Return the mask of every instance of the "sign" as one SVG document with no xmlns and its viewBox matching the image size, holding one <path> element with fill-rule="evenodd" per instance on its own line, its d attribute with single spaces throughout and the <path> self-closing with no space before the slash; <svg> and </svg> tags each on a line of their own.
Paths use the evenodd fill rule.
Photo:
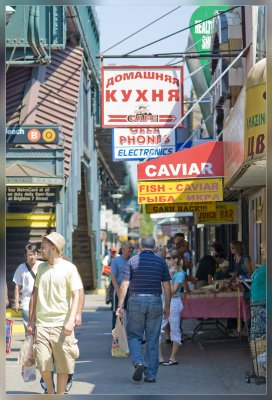
<svg viewBox="0 0 272 400">
<path fill-rule="evenodd" d="M 203 202 L 205 203 L 197 202 L 192 202 L 188 203 L 182 203 L 160 204 L 147 204 L 145 207 L 146 213 L 150 214 L 153 213 L 163 213 L 170 212 L 175 213 L 182 212 L 190 212 L 211 211 L 215 211 L 216 207 L 216 202 Z"/>
<path fill-rule="evenodd" d="M 146 181 L 138 182 L 138 204 L 161 203 L 173 203 L 217 201 L 222 201 L 223 199 L 222 179 L 197 179 L 195 180 L 184 180 L 162 181 L 153 181 L 155 182 Z"/>
<path fill-rule="evenodd" d="M 176 134 L 174 130 L 168 137 L 168 135 L 172 128 L 155 128 L 151 127 L 149 128 L 117 128 L 112 130 L 112 144 L 113 160 L 143 160 L 147 157 L 152 159 L 162 156 L 171 154 L 176 151 Z M 157 145 L 162 142 L 160 146 Z"/>
<path fill-rule="evenodd" d="M 208 19 L 214 16 L 218 12 L 226 10 L 231 7 L 225 6 L 202 6 L 197 8 L 195 12 L 192 15 L 190 21 L 190 27 L 191 32 L 196 48 L 197 52 L 201 53 L 202 52 L 209 51 L 210 53 L 212 46 L 212 36 L 214 29 L 215 22 L 215 18 Z M 210 69 L 207 65 L 207 58 L 200 58 L 200 63 L 203 68 L 203 72 L 208 86 L 210 86 L 211 78 Z"/>
<path fill-rule="evenodd" d="M 231 180 L 233 176 L 240 168 L 244 161 L 244 127 L 245 105 L 245 89 L 243 88 L 240 93 L 238 98 L 231 112 L 225 121 L 222 135 L 224 139 L 224 160 L 225 184 Z"/>
<path fill-rule="evenodd" d="M 30 186 L 29 187 L 25 186 L 6 186 L 6 198 L 7 202 L 48 202 L 52 203 L 56 202 L 56 187 Z"/>
<path fill-rule="evenodd" d="M 195 177 L 203 178 L 206 177 L 212 178 L 213 177 L 224 177 L 223 147 L 223 143 L 210 141 L 201 145 L 180 151 L 168 156 L 161 157 L 155 160 L 137 164 L 138 180 L 150 180 L 191 179 Z"/>
<path fill-rule="evenodd" d="M 9 144 L 54 144 L 59 144 L 59 134 L 60 128 L 56 125 L 15 125 L 13 126 L 6 126 L 6 143 Z"/>
<path fill-rule="evenodd" d="M 264 70 L 266 65 L 266 60 L 262 60 L 256 64 L 248 74 L 256 78 L 259 74 L 259 82 L 247 88 L 246 92 L 245 115 L 245 161 L 248 161 L 263 158 L 266 154 L 266 89 L 266 82 Z"/>
<path fill-rule="evenodd" d="M 175 126 L 178 121 L 183 115 L 183 67 L 161 66 L 148 67 L 136 66 L 108 66 L 102 68 L 102 125 L 104 128 L 113 127 L 160 127 L 165 128 Z"/>
<path fill-rule="evenodd" d="M 237 224 L 237 220 L 236 203 L 234 202 L 219 202 L 221 203 L 216 203 L 216 210 L 207 212 L 208 211 L 204 211 L 197 213 L 196 214 L 196 223 L 209 224 Z"/>
</svg>

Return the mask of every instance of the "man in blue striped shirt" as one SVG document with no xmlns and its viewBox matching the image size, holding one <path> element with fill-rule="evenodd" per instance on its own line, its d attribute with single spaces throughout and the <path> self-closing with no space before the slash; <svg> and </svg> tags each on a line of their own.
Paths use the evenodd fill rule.
<svg viewBox="0 0 272 400">
<path fill-rule="evenodd" d="M 118 295 L 118 308 L 116 312 L 117 316 L 122 317 L 124 312 L 123 307 L 125 296 L 129 287 L 129 296 L 127 308 L 128 319 L 126 330 L 127 328 L 128 343 L 132 361 L 134 367 L 133 380 L 137 381 L 141 381 L 143 372 L 145 376 L 144 381 L 150 383 L 154 383 L 157 375 L 159 362 L 159 340 L 162 318 L 168 318 L 170 311 L 170 282 L 171 278 L 166 263 L 154 253 L 156 242 L 152 237 L 145 237 L 141 239 L 140 247 L 141 253 L 130 258 L 123 273 L 123 278 Z M 146 340 L 146 358 L 142 351 L 142 340 L 144 333 Z M 164 310 L 162 306 L 162 286 L 165 297 Z"/>
</svg>

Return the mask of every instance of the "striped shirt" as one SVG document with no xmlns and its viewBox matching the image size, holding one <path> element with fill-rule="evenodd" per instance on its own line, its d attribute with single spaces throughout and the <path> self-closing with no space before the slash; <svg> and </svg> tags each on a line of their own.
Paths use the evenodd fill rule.
<svg viewBox="0 0 272 400">
<path fill-rule="evenodd" d="M 131 257 L 126 265 L 125 269 L 123 273 L 123 279 L 129 280 L 129 293 L 146 294 L 162 294 L 161 282 L 170 281 L 171 279 L 166 263 L 159 256 L 155 255 L 153 251 L 149 250 L 143 250 L 141 253 L 135 256 Z"/>
</svg>

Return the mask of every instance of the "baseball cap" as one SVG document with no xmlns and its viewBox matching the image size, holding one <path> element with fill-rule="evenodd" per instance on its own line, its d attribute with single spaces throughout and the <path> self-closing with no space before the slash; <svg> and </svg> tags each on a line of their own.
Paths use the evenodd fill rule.
<svg viewBox="0 0 272 400">
<path fill-rule="evenodd" d="M 58 250 L 59 252 L 63 252 L 62 251 L 65 245 L 65 241 L 64 237 L 60 234 L 56 232 L 51 232 L 51 233 L 43 237 L 45 238 L 51 242 Z"/>
</svg>

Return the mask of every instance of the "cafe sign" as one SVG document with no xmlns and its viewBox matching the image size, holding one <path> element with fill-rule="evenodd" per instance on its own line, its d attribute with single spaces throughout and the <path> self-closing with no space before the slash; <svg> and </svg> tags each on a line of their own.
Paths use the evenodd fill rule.
<svg viewBox="0 0 272 400">
<path fill-rule="evenodd" d="M 183 115 L 183 66 L 107 66 L 102 68 L 102 125 L 104 128 L 115 127 L 162 127 L 160 128 L 174 127 Z"/>
<path fill-rule="evenodd" d="M 148 181 L 144 181 L 138 182 L 138 204 L 167 203 L 201 202 L 223 201 L 223 196 L 222 179 L 196 179 L 194 180 L 183 180 L 161 181 L 156 181 L 152 182 Z"/>
<path fill-rule="evenodd" d="M 237 206 L 235 202 L 218 202 L 220 203 L 216 203 L 216 210 L 214 211 L 205 211 L 197 212 L 196 215 L 196 223 L 205 224 L 237 224 Z"/>
<path fill-rule="evenodd" d="M 210 211 L 214 211 L 216 208 L 216 202 L 191 202 L 189 203 L 182 203 L 160 204 L 146 204 L 145 209 L 145 210 L 147 214 L 156 213 L 165 213 L 172 212 L 176 213 L 180 212 L 184 213 L 185 212 L 191 212 Z"/>
</svg>

